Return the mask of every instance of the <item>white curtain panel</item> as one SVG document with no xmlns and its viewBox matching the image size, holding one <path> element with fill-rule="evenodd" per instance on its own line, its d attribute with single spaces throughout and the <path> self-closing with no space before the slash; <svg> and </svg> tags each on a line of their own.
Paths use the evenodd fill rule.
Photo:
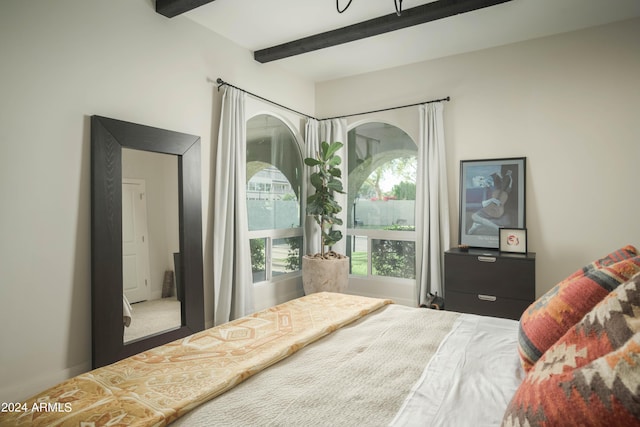
<svg viewBox="0 0 640 427">
<path fill-rule="evenodd" d="M 245 93 L 227 85 L 223 96 L 217 148 L 214 193 L 213 256 L 214 296 L 214 324 L 218 325 L 254 312 L 250 247 L 248 233 L 248 220 L 246 204 L 246 144 Z"/>
<path fill-rule="evenodd" d="M 346 119 L 342 118 L 323 120 L 319 121 L 314 119 L 307 120 L 305 135 L 305 157 L 315 157 L 321 143 L 325 141 L 331 143 L 337 141 L 343 143 L 343 147 L 336 153 L 341 157 L 342 161 L 340 168 L 342 172 L 342 181 L 346 190 L 346 170 L 347 142 L 347 126 Z M 320 232 L 319 227 L 311 217 L 307 217 L 305 229 L 306 253 L 313 254 L 320 252 Z M 343 225 L 334 227 L 342 232 L 344 238 L 331 248 L 335 251 L 342 254 L 346 254 L 346 227 L 347 219 L 346 214 L 347 194 L 343 194 L 335 193 L 336 200 L 343 209 L 337 217 L 343 220 Z M 309 177 L 312 171 L 307 169 L 305 179 L 308 195 L 314 190 L 310 183 Z"/>
<path fill-rule="evenodd" d="M 320 252 L 320 231 L 318 226 L 311 216 L 306 216 L 306 200 L 312 194 L 314 190 L 310 183 L 310 176 L 312 172 L 311 168 L 305 165 L 304 168 L 304 185 L 303 207 L 305 213 L 304 232 L 303 238 L 305 251 L 304 254 L 314 254 Z M 305 130 L 305 139 L 304 158 L 315 156 L 320 146 L 319 121 L 315 119 L 309 118 L 306 123 Z"/>
<path fill-rule="evenodd" d="M 442 102 L 436 102 L 421 105 L 419 109 L 420 119 L 420 127 L 418 153 L 418 165 L 417 182 L 422 183 L 424 189 L 416 195 L 416 275 L 418 286 L 418 305 L 425 297 L 428 292 L 436 292 L 440 296 L 444 296 L 443 282 L 444 274 L 444 251 L 449 249 L 450 241 L 449 232 L 449 207 L 446 166 L 444 127 L 443 113 L 444 107 Z"/>
</svg>

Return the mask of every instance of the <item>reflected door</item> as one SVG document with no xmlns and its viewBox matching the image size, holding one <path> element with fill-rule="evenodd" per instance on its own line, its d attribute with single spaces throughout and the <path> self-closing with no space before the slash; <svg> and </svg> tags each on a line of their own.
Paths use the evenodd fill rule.
<svg viewBox="0 0 640 427">
<path fill-rule="evenodd" d="M 123 253 L 123 291 L 129 302 L 134 303 L 150 299 L 148 234 L 147 229 L 147 214 L 145 192 L 145 181 L 136 179 L 123 179 L 122 190 L 122 231 Z"/>
</svg>

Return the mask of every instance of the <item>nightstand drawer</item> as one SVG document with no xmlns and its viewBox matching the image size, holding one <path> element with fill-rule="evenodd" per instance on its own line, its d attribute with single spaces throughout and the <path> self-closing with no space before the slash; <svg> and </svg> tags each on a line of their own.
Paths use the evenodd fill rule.
<svg viewBox="0 0 640 427">
<path fill-rule="evenodd" d="M 483 294 L 523 300 L 535 300 L 535 264 L 532 259 L 511 257 L 489 254 L 455 254 L 447 253 L 445 257 L 446 287 L 446 298 L 453 291 L 474 294 Z"/>
<path fill-rule="evenodd" d="M 449 311 L 455 311 L 518 320 L 526 308 L 533 302 L 531 301 L 500 297 L 495 295 L 465 293 L 453 291 L 447 291 L 446 298 L 446 309 Z"/>
</svg>

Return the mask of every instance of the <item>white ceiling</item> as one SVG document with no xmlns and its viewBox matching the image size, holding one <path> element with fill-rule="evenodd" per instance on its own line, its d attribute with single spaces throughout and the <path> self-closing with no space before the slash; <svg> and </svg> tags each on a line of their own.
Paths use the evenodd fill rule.
<svg viewBox="0 0 640 427">
<path fill-rule="evenodd" d="M 422 61 L 605 24 L 640 16 L 640 0 L 513 0 L 506 3 L 385 34 L 276 61 L 278 65 L 313 81 L 324 81 Z M 262 49 L 381 16 L 396 12 L 392 0 L 354 0 L 346 12 L 338 14 L 334 0 L 216 0 L 184 14 L 190 19 L 252 51 Z M 402 4 L 404 10 L 431 2 L 427 0 L 404 0 Z M 349 0 L 339 0 L 342 8 Z"/>
</svg>

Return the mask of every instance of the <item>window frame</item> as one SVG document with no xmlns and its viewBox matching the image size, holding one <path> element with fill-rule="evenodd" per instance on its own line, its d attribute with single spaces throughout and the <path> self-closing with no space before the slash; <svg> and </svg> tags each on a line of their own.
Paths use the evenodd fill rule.
<svg viewBox="0 0 640 427">
<path fill-rule="evenodd" d="M 350 272 L 350 277 L 363 278 L 380 278 L 413 282 L 416 280 L 390 276 L 386 276 L 375 274 L 373 274 L 372 259 L 371 253 L 372 245 L 372 240 L 387 240 L 413 242 L 417 244 L 417 235 L 416 231 L 403 231 L 393 230 L 369 229 L 349 228 L 347 231 L 347 236 L 352 238 L 355 237 L 367 237 L 367 275 L 351 274 Z"/>
<path fill-rule="evenodd" d="M 346 234 L 345 238 L 363 237 L 367 237 L 367 274 L 363 275 L 349 273 L 350 279 L 360 280 L 372 282 L 377 281 L 384 281 L 391 284 L 401 284 L 413 286 L 417 283 L 417 278 L 411 279 L 373 274 L 372 257 L 372 240 L 388 240 L 414 242 L 417 246 L 417 231 L 414 225 L 414 231 L 404 230 L 392 230 L 361 228 L 347 228 Z M 348 132 L 368 123 L 379 123 L 393 126 L 405 133 L 414 145 L 416 150 L 415 152 L 416 162 L 418 154 L 418 145 L 408 132 L 399 125 L 383 120 L 371 118 L 354 123 L 349 126 Z M 415 181 L 416 189 L 416 194 L 418 194 L 423 184 L 418 182 L 417 176 Z M 348 183 L 350 172 L 346 169 L 346 182 Z M 414 203 L 414 217 L 416 207 Z"/>
<path fill-rule="evenodd" d="M 263 280 L 253 282 L 254 285 L 269 282 L 276 282 L 286 280 L 293 277 L 302 275 L 302 269 L 281 274 L 273 276 L 272 271 L 272 250 L 273 240 L 282 239 L 290 237 L 301 237 L 304 242 L 303 227 L 297 227 L 295 228 L 260 230 L 250 231 L 248 235 L 250 240 L 255 239 L 265 239 L 265 279 Z"/>
<path fill-rule="evenodd" d="M 302 239 L 301 252 L 304 247 L 304 231 L 306 202 L 304 198 L 306 184 L 304 181 L 304 145 L 302 137 L 289 120 L 273 111 L 263 111 L 257 112 L 246 118 L 247 123 L 252 119 L 259 116 L 267 115 L 278 120 L 288 129 L 296 143 L 301 166 L 300 187 L 300 194 L 298 202 L 300 209 L 300 227 L 273 229 L 249 230 L 248 235 L 249 241 L 255 239 L 265 239 L 265 279 L 252 282 L 253 286 L 274 283 L 284 282 L 302 276 L 302 265 L 299 270 L 284 273 L 273 276 L 272 265 L 273 241 L 277 239 L 282 239 L 290 237 L 299 237 Z M 269 164 L 279 170 L 276 165 L 269 162 Z M 247 180 L 247 189 L 249 184 L 249 180 Z"/>
</svg>

